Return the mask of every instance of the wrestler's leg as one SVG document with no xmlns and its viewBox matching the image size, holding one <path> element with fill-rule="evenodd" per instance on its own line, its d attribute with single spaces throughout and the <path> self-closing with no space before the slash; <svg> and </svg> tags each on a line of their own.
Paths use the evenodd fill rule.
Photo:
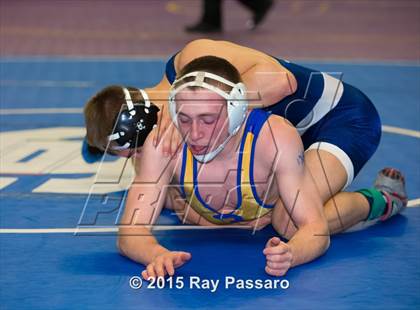
<svg viewBox="0 0 420 310">
<path fill-rule="evenodd" d="M 329 225 L 330 233 L 333 234 L 341 232 L 367 218 L 370 210 L 369 204 L 366 198 L 361 194 L 357 192 L 340 192 L 342 188 L 346 185 L 348 177 L 346 170 L 340 160 L 335 156 L 327 151 L 314 149 L 309 149 L 305 154 L 305 163 L 313 178 L 322 200 L 324 204 L 324 211 Z"/>
<path fill-rule="evenodd" d="M 380 221 L 386 220 L 405 209 L 407 202 L 404 177 L 398 170 L 391 168 L 386 168 L 380 171 L 376 179 L 374 187 L 370 189 L 365 189 L 355 192 L 339 192 L 340 188 L 349 183 L 353 179 L 348 177 L 349 166 L 346 170 L 342 155 L 338 155 L 338 157 L 327 151 L 310 149 L 306 153 L 305 161 L 306 167 L 310 172 L 324 204 L 324 212 L 329 225 L 330 234 L 333 234 L 345 231 L 353 231 L 363 229 Z M 296 227 L 290 219 L 290 215 L 279 201 L 273 211 L 272 223 L 275 229 L 286 238 L 290 238 L 296 232 Z M 345 163 L 349 161 L 344 160 Z"/>
<path fill-rule="evenodd" d="M 386 220 L 404 209 L 406 204 L 406 198 L 404 177 L 397 169 L 385 168 L 379 173 L 374 187 L 351 193 L 340 191 L 352 182 L 354 177 L 372 156 L 378 147 L 381 135 L 381 122 L 377 111 L 369 99 L 357 89 L 347 85 L 347 90 L 334 110 L 329 113 L 327 117 L 305 131 L 302 137 L 306 150 L 305 155 L 305 164 L 312 176 L 324 204 L 325 215 L 328 222 L 331 235 L 349 229 L 363 228 L 381 220 Z M 293 225 L 284 226 L 278 214 L 286 209 L 275 207 L 273 214 L 273 227 L 276 220 L 276 226 L 281 225 L 275 229 L 287 227 L 286 233 L 290 234 L 294 227 Z"/>
<path fill-rule="evenodd" d="M 367 218 L 370 210 L 369 204 L 365 197 L 359 193 L 355 192 L 340 192 L 347 182 L 348 179 L 346 170 L 339 159 L 329 152 L 322 150 L 310 149 L 305 152 L 305 165 L 312 176 L 324 205 L 324 212 L 329 225 L 330 233 L 333 234 L 341 232 Z M 277 232 L 287 238 L 293 236 L 297 229 L 286 210 L 279 201 L 274 210 L 272 223 Z"/>
</svg>

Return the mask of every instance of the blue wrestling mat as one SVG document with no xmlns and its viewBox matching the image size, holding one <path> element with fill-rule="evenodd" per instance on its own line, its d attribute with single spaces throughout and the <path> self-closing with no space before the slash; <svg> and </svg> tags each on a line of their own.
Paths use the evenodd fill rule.
<svg viewBox="0 0 420 310">
<path fill-rule="evenodd" d="M 143 267 L 119 255 L 115 245 L 116 237 L 112 226 L 117 217 L 124 190 L 129 184 L 133 171 L 122 160 L 105 162 L 101 167 L 84 163 L 80 155 L 80 143 L 84 135 L 82 107 L 90 96 L 108 84 L 121 84 L 146 87 L 158 82 L 164 70 L 164 60 L 132 59 L 0 58 L 1 107 L 0 242 L 0 309 L 174 309 L 179 308 L 210 309 L 356 309 L 418 309 L 420 305 L 420 200 L 420 112 L 420 66 L 412 64 L 388 65 L 383 64 L 309 63 L 304 65 L 328 72 L 343 72 L 345 81 L 358 87 L 372 99 L 380 113 L 384 125 L 382 140 L 378 150 L 353 183 L 350 190 L 371 185 L 378 170 L 386 166 L 400 168 L 406 176 L 410 206 L 404 214 L 360 232 L 332 236 L 331 247 L 325 255 L 313 262 L 290 270 L 284 278 L 269 277 L 264 271 L 265 258 L 262 252 L 267 240 L 275 234 L 271 227 L 255 233 L 242 230 L 179 230 L 167 225 L 179 225 L 178 219 L 167 210 L 162 214 L 158 222 L 168 229 L 157 232 L 158 240 L 169 249 L 187 251 L 192 254 L 192 260 L 178 270 L 175 278 L 154 284 L 144 283 L 140 289 L 133 289 Z M 77 224 L 95 224 L 96 231 L 76 231 Z"/>
</svg>

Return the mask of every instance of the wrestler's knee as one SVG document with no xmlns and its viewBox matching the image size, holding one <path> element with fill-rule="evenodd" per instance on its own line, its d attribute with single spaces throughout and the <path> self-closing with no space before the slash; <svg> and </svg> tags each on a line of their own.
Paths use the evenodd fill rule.
<svg viewBox="0 0 420 310">
<path fill-rule="evenodd" d="M 305 152 L 305 163 L 311 174 L 322 201 L 324 204 L 337 193 L 343 189 L 348 180 L 348 174 L 344 166 L 336 156 L 324 150 L 310 149 Z"/>
</svg>

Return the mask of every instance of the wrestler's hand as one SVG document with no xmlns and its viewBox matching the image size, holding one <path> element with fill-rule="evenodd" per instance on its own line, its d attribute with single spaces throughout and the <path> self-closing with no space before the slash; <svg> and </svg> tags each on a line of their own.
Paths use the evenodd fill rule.
<svg viewBox="0 0 420 310">
<path fill-rule="evenodd" d="M 176 154 L 180 150 L 180 146 L 182 142 L 182 137 L 173 123 L 168 111 L 167 105 L 163 105 L 160 113 L 158 119 L 157 133 L 154 135 L 154 139 L 153 143 L 156 148 L 162 142 L 162 151 L 165 156 L 172 156 Z"/>
<path fill-rule="evenodd" d="M 288 270 L 291 266 L 293 257 L 290 248 L 287 244 L 283 242 L 277 237 L 272 237 L 267 243 L 263 253 L 266 257 L 266 264 L 265 271 L 269 274 L 273 276 L 282 276 L 286 274 Z"/>
<path fill-rule="evenodd" d="M 170 252 L 166 252 L 156 257 L 146 268 L 142 273 L 142 277 L 146 280 L 150 278 L 160 277 L 164 277 L 166 275 L 173 276 L 175 272 L 175 268 L 177 268 L 183 265 L 191 259 L 191 254 L 187 252 L 172 251 Z"/>
</svg>

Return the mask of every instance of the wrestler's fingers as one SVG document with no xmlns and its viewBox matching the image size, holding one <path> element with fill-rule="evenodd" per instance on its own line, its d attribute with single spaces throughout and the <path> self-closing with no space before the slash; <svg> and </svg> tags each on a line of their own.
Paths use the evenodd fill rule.
<svg viewBox="0 0 420 310">
<path fill-rule="evenodd" d="M 149 278 L 149 276 L 147 270 L 143 270 L 141 274 L 144 280 L 148 280 Z"/>
<path fill-rule="evenodd" d="M 164 262 L 163 259 L 160 259 L 156 261 L 154 265 L 154 269 L 156 273 L 157 277 L 164 277 L 166 273 L 165 270 L 164 266 Z"/>
<path fill-rule="evenodd" d="M 171 147 L 172 133 L 169 128 L 169 130 L 166 130 L 165 128 L 165 132 L 163 133 L 162 142 L 162 149 L 164 156 L 168 156 L 172 155 L 170 153 Z"/>
<path fill-rule="evenodd" d="M 286 262 L 273 262 L 267 261 L 267 262 L 266 266 L 273 270 L 281 270 L 288 269 L 290 266 L 290 264 Z"/>
<path fill-rule="evenodd" d="M 266 273 L 270 274 L 268 275 L 277 276 L 284 276 L 287 272 L 287 268 L 286 270 L 282 269 L 273 269 L 267 266 L 265 268 Z"/>
<path fill-rule="evenodd" d="M 283 254 L 274 254 L 266 255 L 266 260 L 272 262 L 286 262 L 291 261 L 292 257 L 291 254 L 287 253 Z"/>
<path fill-rule="evenodd" d="M 162 128 L 161 129 L 162 125 L 163 111 L 163 106 L 162 109 L 159 114 L 158 112 L 158 117 L 157 124 L 156 133 L 153 138 L 153 144 L 156 148 L 158 144 L 159 144 L 161 136 Z"/>
<path fill-rule="evenodd" d="M 173 262 L 170 258 L 166 258 L 165 260 L 164 258 L 164 264 L 166 271 L 167 272 L 169 276 L 173 276 L 175 272 L 174 265 L 173 267 Z"/>
<path fill-rule="evenodd" d="M 278 245 L 282 242 L 280 238 L 276 237 L 271 237 L 273 238 L 270 238 L 267 242 L 265 247 L 273 247 Z"/>
<path fill-rule="evenodd" d="M 274 247 L 267 247 L 263 250 L 263 254 L 266 255 L 284 254 L 288 252 L 289 252 L 289 247 L 286 243 L 282 242 L 280 244 Z"/>
<path fill-rule="evenodd" d="M 155 278 L 156 276 L 155 270 L 154 268 L 154 264 L 149 264 L 146 269 L 148 274 L 148 278 Z"/>
<path fill-rule="evenodd" d="M 181 140 L 180 138 L 180 134 L 176 131 L 178 130 L 174 130 L 173 133 L 171 141 L 171 155 L 173 155 L 177 154 L 180 149 Z"/>
<path fill-rule="evenodd" d="M 176 130 L 175 126 L 172 125 L 168 127 L 168 141 L 167 150 L 166 150 L 169 155 L 172 156 L 176 154 L 176 143 L 175 138 L 177 134 L 177 130 Z"/>
<path fill-rule="evenodd" d="M 175 267 L 179 267 L 183 265 L 183 264 L 191 259 L 191 254 L 187 252 L 177 252 L 175 256 L 174 255 L 174 260 L 173 260 Z"/>
</svg>

